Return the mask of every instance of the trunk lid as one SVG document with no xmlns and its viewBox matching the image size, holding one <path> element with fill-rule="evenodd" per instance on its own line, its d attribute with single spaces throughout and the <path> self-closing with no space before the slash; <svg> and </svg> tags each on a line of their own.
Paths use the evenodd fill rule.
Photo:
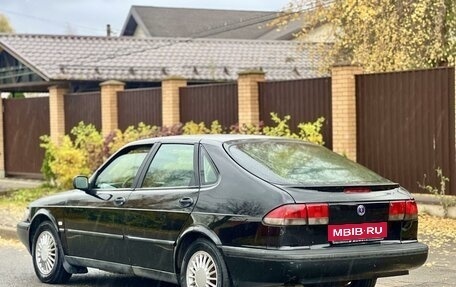
<svg viewBox="0 0 456 287">
<path fill-rule="evenodd" d="M 411 197 L 409 193 L 396 184 L 377 184 L 375 185 L 319 186 L 279 186 L 285 191 L 292 196 L 297 204 L 311 204 L 323 203 L 328 204 L 328 224 L 321 225 L 291 226 L 283 227 L 281 234 L 273 244 L 279 246 L 296 246 L 326 244 L 336 245 L 345 244 L 360 244 L 373 243 L 386 240 L 400 241 L 407 240 L 416 240 L 417 220 L 390 220 L 390 208 L 391 202 L 410 201 Z M 356 190 L 364 192 L 343 192 Z M 366 188 L 371 191 L 365 192 Z"/>
</svg>

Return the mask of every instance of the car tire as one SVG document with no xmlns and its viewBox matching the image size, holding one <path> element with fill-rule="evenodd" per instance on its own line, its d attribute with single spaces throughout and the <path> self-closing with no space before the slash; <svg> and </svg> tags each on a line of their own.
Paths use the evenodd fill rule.
<svg viewBox="0 0 456 287">
<path fill-rule="evenodd" d="M 40 281 L 44 283 L 55 284 L 65 283 L 69 280 L 72 274 L 66 271 L 63 266 L 63 259 L 64 253 L 55 227 L 50 222 L 46 221 L 39 225 L 33 237 L 32 254 L 33 263 L 35 272 Z"/>
<path fill-rule="evenodd" d="M 230 287 L 231 283 L 225 262 L 221 253 L 214 244 L 204 239 L 197 239 L 188 248 L 183 258 L 180 274 L 180 282 L 182 287 L 216 286 L 217 287 Z"/>
</svg>

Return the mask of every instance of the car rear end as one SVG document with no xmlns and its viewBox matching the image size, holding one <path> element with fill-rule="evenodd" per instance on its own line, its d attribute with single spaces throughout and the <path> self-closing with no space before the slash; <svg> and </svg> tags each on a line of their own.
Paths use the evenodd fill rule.
<svg viewBox="0 0 456 287">
<path fill-rule="evenodd" d="M 331 282 L 345 283 L 375 278 L 408 274 L 409 270 L 420 266 L 427 260 L 428 246 L 417 242 L 418 218 L 417 204 L 407 191 L 395 184 L 331 152 L 318 147 L 280 140 L 269 142 L 237 143 L 226 148 L 231 148 L 230 155 L 243 167 L 292 196 L 296 203 L 278 206 L 268 212 L 261 221 L 268 231 L 268 250 L 262 250 L 251 248 L 226 248 L 227 263 L 239 279 L 238 285 L 252 285 L 256 281 L 274 284 L 309 284 Z M 280 162 L 283 157 L 295 159 Z M 327 158 L 315 161 L 314 157 Z M 311 152 L 302 152 L 310 147 Z"/>
</svg>

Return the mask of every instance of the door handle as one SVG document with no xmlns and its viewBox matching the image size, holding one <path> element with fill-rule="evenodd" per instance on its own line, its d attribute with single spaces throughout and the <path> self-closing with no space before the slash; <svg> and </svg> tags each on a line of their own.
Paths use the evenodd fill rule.
<svg viewBox="0 0 456 287">
<path fill-rule="evenodd" d="M 116 197 L 118 198 L 114 199 L 114 205 L 119 206 L 123 206 L 121 205 L 125 204 L 126 200 L 124 197 Z"/>
<path fill-rule="evenodd" d="M 189 197 L 184 197 L 186 198 L 181 198 L 179 201 L 180 206 L 186 208 L 184 207 L 188 207 L 192 205 L 193 205 L 193 199 Z"/>
</svg>

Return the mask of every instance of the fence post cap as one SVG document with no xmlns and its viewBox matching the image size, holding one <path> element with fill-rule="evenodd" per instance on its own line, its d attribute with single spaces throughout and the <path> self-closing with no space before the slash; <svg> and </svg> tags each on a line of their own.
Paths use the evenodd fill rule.
<svg viewBox="0 0 456 287">
<path fill-rule="evenodd" d="M 53 89 L 69 89 L 69 85 L 64 83 L 56 83 L 56 84 L 49 86 L 48 85 L 48 90 Z"/>
<path fill-rule="evenodd" d="M 249 75 L 265 75 L 265 72 L 261 69 L 247 69 L 249 70 L 245 70 L 238 72 L 239 77 L 240 76 Z"/>
<path fill-rule="evenodd" d="M 110 86 L 108 85 L 115 86 L 125 86 L 125 83 L 120 81 L 114 80 L 107 80 L 109 81 L 105 81 L 99 84 L 101 86 Z"/>
<path fill-rule="evenodd" d="M 173 76 L 169 76 L 163 79 L 162 81 L 186 81 L 186 78 L 185 78 L 181 76 L 175 75 L 171 75 Z"/>
</svg>

